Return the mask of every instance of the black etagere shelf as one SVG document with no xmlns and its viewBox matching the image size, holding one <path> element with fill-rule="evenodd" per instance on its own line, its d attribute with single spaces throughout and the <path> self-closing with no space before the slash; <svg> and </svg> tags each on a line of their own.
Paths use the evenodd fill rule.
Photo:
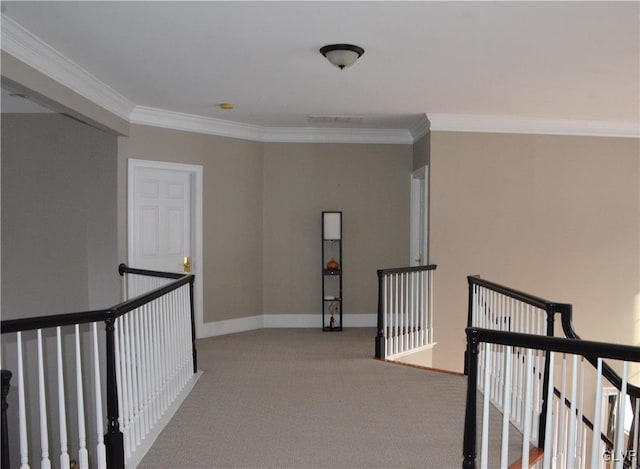
<svg viewBox="0 0 640 469">
<path fill-rule="evenodd" d="M 322 211 L 322 323 L 323 331 L 329 332 L 342 331 L 343 325 L 343 306 L 342 283 L 343 266 L 342 245 L 342 211 Z"/>
</svg>

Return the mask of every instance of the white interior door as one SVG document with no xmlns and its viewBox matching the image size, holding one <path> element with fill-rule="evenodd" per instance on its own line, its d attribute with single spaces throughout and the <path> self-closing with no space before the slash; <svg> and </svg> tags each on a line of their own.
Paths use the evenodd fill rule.
<svg viewBox="0 0 640 469">
<path fill-rule="evenodd" d="M 196 279 L 194 284 L 196 327 L 198 331 L 202 326 L 202 171 L 201 166 L 143 160 L 128 159 L 128 261 L 129 267 L 171 272 L 183 272 L 187 270 L 195 274 Z M 189 269 L 185 268 L 185 259 L 189 259 Z"/>
<path fill-rule="evenodd" d="M 410 253 L 410 265 L 414 266 L 421 265 L 427 265 L 429 261 L 428 242 L 428 166 L 425 166 L 412 173 L 411 180 L 411 212 Z"/>
<path fill-rule="evenodd" d="M 184 259 L 192 256 L 191 188 L 190 173 L 185 171 L 143 167 L 133 167 L 134 186 L 132 231 L 133 243 L 131 265 L 136 268 L 175 272 L 182 272 L 184 268 Z"/>
</svg>

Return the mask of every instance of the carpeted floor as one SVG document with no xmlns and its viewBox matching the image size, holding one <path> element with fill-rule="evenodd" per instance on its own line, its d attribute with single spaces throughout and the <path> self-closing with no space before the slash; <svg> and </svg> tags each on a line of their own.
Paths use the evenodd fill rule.
<svg viewBox="0 0 640 469">
<path fill-rule="evenodd" d="M 375 333 L 373 329 L 349 328 L 340 333 L 326 333 L 311 329 L 266 329 L 200 340 L 197 344 L 199 367 L 204 373 L 189 396 L 138 467 L 148 468 L 458 468 L 462 461 L 462 438 L 467 377 L 444 374 L 376 361 L 372 358 Z"/>
</svg>

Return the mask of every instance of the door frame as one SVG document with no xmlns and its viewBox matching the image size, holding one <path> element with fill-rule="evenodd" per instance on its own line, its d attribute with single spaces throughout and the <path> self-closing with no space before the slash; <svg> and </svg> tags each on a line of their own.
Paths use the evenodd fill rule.
<svg viewBox="0 0 640 469">
<path fill-rule="evenodd" d="M 203 166 L 188 164 L 129 158 L 127 166 L 127 251 L 128 264 L 132 267 L 137 267 L 131 264 L 134 256 L 133 212 L 134 200 L 134 169 L 138 168 L 151 169 L 159 169 L 171 171 L 189 172 L 191 182 L 192 236 L 192 271 L 197 279 L 194 283 L 194 309 L 196 337 L 200 338 L 204 327 L 203 314 L 203 185 Z"/>
<path fill-rule="evenodd" d="M 409 266 L 418 265 L 415 255 L 416 252 L 422 252 L 422 265 L 428 265 L 429 260 L 429 171 L 428 164 L 412 172 L 411 177 L 410 221 L 410 241 Z M 421 218 L 420 213 L 421 208 L 424 210 L 423 226 L 419 227 Z M 423 229 L 423 246 L 419 246 L 420 242 L 420 230 Z M 424 206 L 421 205 L 421 199 L 424 203 Z"/>
</svg>

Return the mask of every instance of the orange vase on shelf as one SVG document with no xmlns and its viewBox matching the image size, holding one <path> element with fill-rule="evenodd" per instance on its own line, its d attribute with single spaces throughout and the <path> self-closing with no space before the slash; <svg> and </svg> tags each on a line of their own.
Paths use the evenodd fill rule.
<svg viewBox="0 0 640 469">
<path fill-rule="evenodd" d="M 338 270 L 339 268 L 339 264 L 332 256 L 331 260 L 329 260 L 326 266 L 328 270 Z"/>
</svg>

